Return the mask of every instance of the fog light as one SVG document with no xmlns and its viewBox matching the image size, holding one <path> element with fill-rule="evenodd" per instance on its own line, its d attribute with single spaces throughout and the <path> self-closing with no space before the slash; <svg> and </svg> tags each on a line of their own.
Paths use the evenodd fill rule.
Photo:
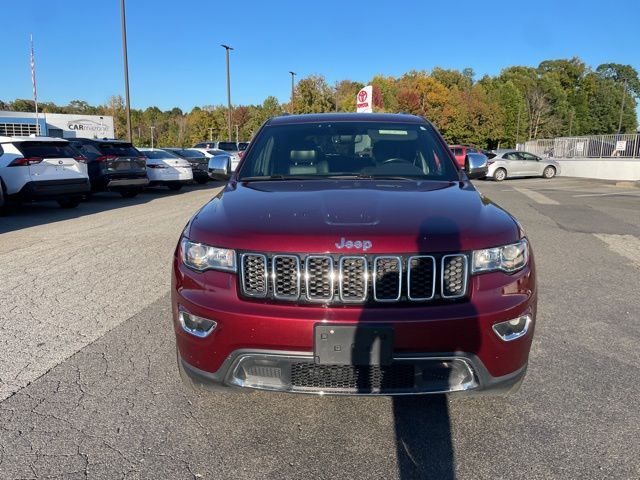
<svg viewBox="0 0 640 480">
<path fill-rule="evenodd" d="M 532 320 L 531 316 L 527 314 L 514 319 L 498 323 L 493 325 L 493 331 L 504 341 L 511 341 L 519 338 L 525 335 L 528 331 Z"/>
<path fill-rule="evenodd" d="M 192 335 L 202 338 L 206 337 L 216 328 L 217 324 L 215 321 L 211 320 L 191 314 L 183 310 L 179 310 L 179 321 L 184 331 Z"/>
</svg>

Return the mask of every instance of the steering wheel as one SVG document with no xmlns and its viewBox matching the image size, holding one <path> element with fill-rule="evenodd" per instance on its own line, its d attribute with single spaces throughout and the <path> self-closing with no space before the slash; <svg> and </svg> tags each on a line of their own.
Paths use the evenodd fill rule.
<svg viewBox="0 0 640 480">
<path fill-rule="evenodd" d="M 407 160 L 402 158 L 391 158 L 381 162 L 381 164 L 396 163 L 402 163 L 409 164 L 413 165 L 413 162 Z"/>
</svg>

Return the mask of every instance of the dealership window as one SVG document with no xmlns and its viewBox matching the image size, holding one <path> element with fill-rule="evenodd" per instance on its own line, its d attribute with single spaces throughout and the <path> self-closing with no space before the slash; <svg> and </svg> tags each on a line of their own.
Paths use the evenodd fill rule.
<svg viewBox="0 0 640 480">
<path fill-rule="evenodd" d="M 34 123 L 0 123 L 0 136 L 22 136 L 37 135 L 39 130 L 38 126 Z"/>
</svg>

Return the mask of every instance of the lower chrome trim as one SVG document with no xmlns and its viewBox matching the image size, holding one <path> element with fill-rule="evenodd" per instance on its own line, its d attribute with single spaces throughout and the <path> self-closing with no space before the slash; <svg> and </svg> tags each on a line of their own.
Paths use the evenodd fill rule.
<svg viewBox="0 0 640 480">
<path fill-rule="evenodd" d="M 417 368 L 422 364 L 427 364 L 431 362 L 448 362 L 460 365 L 465 369 L 472 380 L 444 389 L 415 388 L 410 390 L 373 392 L 359 391 L 344 391 L 328 389 L 323 390 L 306 387 L 296 387 L 291 384 L 288 370 L 293 363 L 305 363 L 314 364 L 314 357 L 310 355 L 294 355 L 266 353 L 249 353 L 238 355 L 228 371 L 225 381 L 229 385 L 248 389 L 274 391 L 303 394 L 351 396 L 382 396 L 450 393 L 476 390 L 480 385 L 476 372 L 468 359 L 461 356 L 432 356 L 394 357 L 393 364 L 413 363 Z M 263 377 L 253 380 L 247 379 L 243 373 L 245 363 L 258 360 L 265 363 L 264 369 L 270 369 L 269 372 L 279 373 L 283 381 L 278 381 L 278 377 Z"/>
</svg>

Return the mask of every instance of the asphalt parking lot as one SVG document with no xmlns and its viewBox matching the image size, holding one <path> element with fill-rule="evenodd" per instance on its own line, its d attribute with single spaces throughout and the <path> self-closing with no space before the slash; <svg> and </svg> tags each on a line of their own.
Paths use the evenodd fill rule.
<svg viewBox="0 0 640 480">
<path fill-rule="evenodd" d="M 105 193 L 73 210 L 60 210 L 53 204 L 23 205 L 0 223 L 0 479 L 45 478 L 207 479 L 220 478 L 469 478 L 640 478 L 640 348 L 640 188 L 579 179 L 559 178 L 476 183 L 480 191 L 515 215 L 529 234 L 536 256 L 540 291 L 538 322 L 527 377 L 520 391 L 510 398 L 417 397 L 409 398 L 316 397 L 258 393 L 247 395 L 195 395 L 184 390 L 177 375 L 173 334 L 169 316 L 169 271 L 171 254 L 184 223 L 217 189 L 192 187 L 175 194 L 157 190 L 129 200 Z"/>
</svg>

